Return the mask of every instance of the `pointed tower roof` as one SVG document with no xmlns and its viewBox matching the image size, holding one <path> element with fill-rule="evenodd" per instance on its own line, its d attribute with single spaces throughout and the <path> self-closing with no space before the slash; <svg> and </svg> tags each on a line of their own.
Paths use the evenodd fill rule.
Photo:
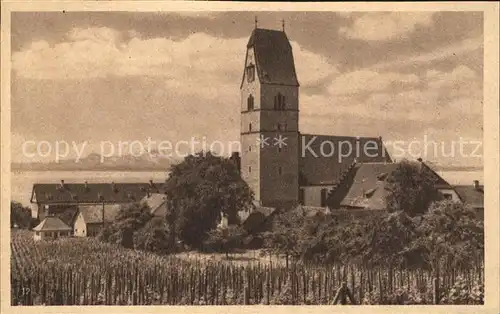
<svg viewBox="0 0 500 314">
<path fill-rule="evenodd" d="M 293 86 L 299 86 L 294 63 L 292 48 L 285 32 L 266 29 L 255 28 L 252 33 L 247 44 L 247 48 L 253 48 L 255 52 L 255 56 L 257 71 L 261 83 L 266 84 L 273 84 Z"/>
</svg>

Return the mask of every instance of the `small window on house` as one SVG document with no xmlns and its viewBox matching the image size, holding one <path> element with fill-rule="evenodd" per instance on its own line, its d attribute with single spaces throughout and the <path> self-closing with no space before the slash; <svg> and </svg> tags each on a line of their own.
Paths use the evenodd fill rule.
<svg viewBox="0 0 500 314">
<path fill-rule="evenodd" d="M 254 110 L 254 99 L 252 95 L 248 95 L 250 96 L 247 99 L 247 110 L 250 111 Z"/>
<path fill-rule="evenodd" d="M 252 64 L 251 64 L 246 68 L 247 73 L 246 74 L 248 83 L 249 82 L 253 82 L 255 79 L 255 66 Z"/>
<path fill-rule="evenodd" d="M 299 191 L 299 203 L 302 205 L 304 205 L 305 194 L 305 190 L 302 188 L 300 188 Z"/>
<path fill-rule="evenodd" d="M 327 199 L 327 189 L 321 189 L 321 207 L 326 207 Z"/>
<path fill-rule="evenodd" d="M 253 131 L 252 130 L 252 123 L 249 123 L 249 132 Z"/>
<path fill-rule="evenodd" d="M 443 196 L 445 200 L 452 200 L 452 194 L 448 193 L 443 193 Z"/>
<path fill-rule="evenodd" d="M 250 165 L 248 168 L 248 171 L 250 174 L 252 169 Z"/>
<path fill-rule="evenodd" d="M 249 153 L 250 152 L 252 151 L 251 146 L 248 147 L 248 148 Z"/>
<path fill-rule="evenodd" d="M 37 231 L 36 230 L 35 235 L 39 236 L 41 234 L 39 233 L 41 232 Z"/>
</svg>

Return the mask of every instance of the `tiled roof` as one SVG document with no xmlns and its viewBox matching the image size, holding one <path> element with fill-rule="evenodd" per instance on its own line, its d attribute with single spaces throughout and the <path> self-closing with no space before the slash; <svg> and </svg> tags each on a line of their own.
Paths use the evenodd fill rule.
<svg viewBox="0 0 500 314">
<path fill-rule="evenodd" d="M 339 182 L 342 176 L 356 160 L 358 163 L 377 162 L 393 162 L 386 150 L 381 138 L 375 137 L 361 137 L 333 136 L 319 135 L 301 134 L 300 145 L 306 144 L 300 150 L 299 168 L 300 174 L 300 186 L 317 185 L 333 185 Z M 323 146 L 323 150 L 320 148 L 323 142 Z M 333 146 L 333 154 L 330 153 Z"/>
<path fill-rule="evenodd" d="M 79 210 L 82 214 L 86 223 L 88 224 L 97 223 L 102 223 L 103 206 L 99 204 L 100 205 L 87 205 L 79 206 Z M 122 205 L 116 204 L 111 205 L 104 205 L 104 218 L 105 222 L 113 222 L 115 219 Z"/>
<path fill-rule="evenodd" d="M 398 167 L 400 163 L 357 163 L 338 185 L 332 195 L 331 202 L 339 207 L 358 208 L 362 209 L 379 210 L 386 209 L 387 179 Z M 434 171 L 430 172 L 434 175 L 436 187 L 445 186 L 450 185 L 436 173 Z"/>
<path fill-rule="evenodd" d="M 256 28 L 252 33 L 249 39 L 247 47 L 249 48 L 253 47 L 255 52 L 255 59 L 258 76 L 261 83 L 295 86 L 299 85 L 295 69 L 293 55 L 291 46 L 285 33 L 280 31 Z"/>
<path fill-rule="evenodd" d="M 151 208 L 151 214 L 153 214 L 159 207 L 164 206 L 165 206 L 166 200 L 166 196 L 165 194 L 157 193 L 153 193 L 148 196 L 147 194 L 143 199 L 142 197 L 141 203 L 146 204 Z"/>
<path fill-rule="evenodd" d="M 33 228 L 34 231 L 68 231 L 72 230 L 71 228 L 60 219 L 58 217 L 52 216 L 47 216 L 40 224 Z"/>
<path fill-rule="evenodd" d="M 471 206 L 474 208 L 484 208 L 484 186 L 480 186 L 476 189 L 473 185 L 458 185 L 453 187 L 457 193 L 462 201 L 466 204 Z"/>
<path fill-rule="evenodd" d="M 32 199 L 36 197 L 36 202 L 45 204 L 56 203 L 127 203 L 139 201 L 147 194 L 148 189 L 153 193 L 162 193 L 164 189 L 164 183 L 135 183 L 90 183 L 86 185 L 85 183 L 64 183 L 64 187 L 60 184 L 41 184 L 33 184 Z"/>
<path fill-rule="evenodd" d="M 339 189 L 335 192 L 335 197 L 339 197 L 342 199 L 340 203 L 341 207 L 346 207 L 363 208 L 377 210 L 386 208 L 385 196 L 387 191 L 385 189 L 387 176 L 397 168 L 398 164 L 394 163 L 364 163 L 362 164 L 357 164 L 352 171 L 340 185 Z"/>
<path fill-rule="evenodd" d="M 238 213 L 241 221 L 240 222 L 246 230 L 252 230 L 262 224 L 274 213 L 276 209 L 272 207 L 256 206 L 251 212 L 247 212 L 247 214 L 243 213 Z"/>
</svg>

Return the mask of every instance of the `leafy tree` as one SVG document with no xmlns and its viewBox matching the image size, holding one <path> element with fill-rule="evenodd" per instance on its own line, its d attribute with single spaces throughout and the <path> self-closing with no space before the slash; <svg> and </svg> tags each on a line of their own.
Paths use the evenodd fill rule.
<svg viewBox="0 0 500 314">
<path fill-rule="evenodd" d="M 196 154 L 188 156 L 180 163 L 171 167 L 169 177 L 166 182 L 166 190 L 169 206 L 169 211 L 166 218 L 173 235 L 171 241 L 181 240 L 185 244 L 191 247 L 200 248 L 209 231 L 215 228 L 221 212 L 227 214 L 229 224 L 238 223 L 238 211 L 252 206 L 253 193 L 246 183 L 241 177 L 237 168 L 229 158 L 219 157 L 209 153 L 200 152 Z"/>
<path fill-rule="evenodd" d="M 399 211 L 403 211 L 411 216 L 420 215 L 426 212 L 432 202 L 440 199 L 441 197 L 435 186 L 437 178 L 431 169 L 420 163 L 403 160 L 398 165 L 397 169 L 391 173 L 387 179 L 388 184 L 386 188 L 388 192 L 386 196 L 387 205 L 389 212 Z"/>
<path fill-rule="evenodd" d="M 217 228 L 212 230 L 208 232 L 208 238 L 205 240 L 204 245 L 205 248 L 219 252 L 224 252 L 227 258 L 229 257 L 229 253 L 242 246 L 242 240 L 246 233 L 244 229 L 237 225 L 230 225 L 226 228 Z"/>
<path fill-rule="evenodd" d="M 416 237 L 408 251 L 411 252 L 418 252 L 422 262 L 434 271 L 437 276 L 439 272 L 439 266 L 443 265 L 449 268 L 457 268 L 466 269 L 479 266 L 480 261 L 484 259 L 484 227 L 482 219 L 478 218 L 474 210 L 460 203 L 449 201 L 441 201 L 433 204 L 430 208 L 428 213 L 423 216 L 418 226 L 419 237 Z"/>
<path fill-rule="evenodd" d="M 409 261 L 405 258 L 408 257 L 404 253 L 411 244 L 414 239 L 418 237 L 416 222 L 403 211 L 399 211 L 375 217 L 364 223 L 364 243 L 363 262 L 366 264 L 371 264 L 379 266 L 389 266 L 391 269 L 395 266 L 406 266 Z"/>
<path fill-rule="evenodd" d="M 135 203 L 131 204 L 128 204 L 122 207 L 119 211 L 112 226 L 107 226 L 103 229 L 99 238 L 104 240 L 106 239 L 110 242 L 121 244 L 124 248 L 134 248 L 134 233 L 146 225 L 146 224 L 153 217 L 150 213 L 150 207 L 146 204 L 142 204 Z"/>
<path fill-rule="evenodd" d="M 304 240 L 305 242 L 305 224 L 304 226 L 305 215 L 301 212 L 300 208 L 289 210 L 284 210 L 279 213 L 273 218 L 271 231 L 265 232 L 264 237 L 264 244 L 268 252 L 278 254 L 285 254 L 287 268 L 289 264 L 289 257 L 292 256 L 296 258 L 300 256 L 301 252 L 301 245 Z"/>
<path fill-rule="evenodd" d="M 12 229 L 16 224 L 19 228 L 24 228 L 24 229 L 32 227 L 32 221 L 31 210 L 29 207 L 25 207 L 20 203 L 15 201 L 11 201 L 10 221 L 10 225 Z"/>
<path fill-rule="evenodd" d="M 169 235 L 168 228 L 166 222 L 163 218 L 159 217 L 153 217 L 145 226 L 134 233 L 134 248 L 159 253 L 168 253 L 171 249 L 169 245 Z"/>
</svg>

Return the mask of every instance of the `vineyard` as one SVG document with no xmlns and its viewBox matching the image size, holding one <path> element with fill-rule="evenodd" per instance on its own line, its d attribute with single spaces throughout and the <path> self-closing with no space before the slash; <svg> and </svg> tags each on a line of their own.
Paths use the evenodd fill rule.
<svg viewBox="0 0 500 314">
<path fill-rule="evenodd" d="M 319 266 L 295 265 L 288 268 L 282 265 L 258 262 L 241 265 L 226 263 L 212 263 L 208 261 L 187 261 L 174 257 L 162 256 L 120 248 L 91 239 L 60 239 L 55 241 L 35 243 L 30 231 L 16 231 L 12 233 L 11 250 L 11 294 L 12 305 L 220 305 L 253 304 L 287 304 L 292 305 L 315 304 L 332 304 L 339 287 L 345 282 L 352 295 L 353 302 L 357 304 L 433 304 L 438 293 L 440 303 L 469 304 L 483 304 L 483 267 L 466 271 L 442 274 L 437 287 L 429 272 L 422 270 L 402 270 L 370 269 L 362 266 L 346 265 Z"/>
</svg>

